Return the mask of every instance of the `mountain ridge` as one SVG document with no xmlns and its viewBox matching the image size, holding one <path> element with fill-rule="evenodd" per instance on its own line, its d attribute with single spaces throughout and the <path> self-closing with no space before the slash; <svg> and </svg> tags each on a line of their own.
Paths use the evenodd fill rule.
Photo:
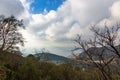
<svg viewBox="0 0 120 80">
<path fill-rule="evenodd" d="M 45 53 L 38 53 L 33 56 L 40 58 L 39 59 L 43 61 L 47 61 L 57 63 L 70 62 L 72 60 L 66 57 L 55 54 L 47 52 L 43 52 Z"/>
<path fill-rule="evenodd" d="M 100 58 L 100 54 L 103 53 L 103 56 L 107 58 L 109 58 L 114 55 L 115 55 L 114 52 L 112 52 L 113 49 L 109 47 L 105 48 L 107 47 L 92 47 L 86 50 L 89 51 L 89 52 L 93 57 L 94 60 L 99 60 Z M 74 58 L 75 56 L 77 60 L 78 59 L 83 60 L 87 60 L 88 58 L 88 56 L 84 50 L 83 52 L 79 53 L 78 54 L 74 56 L 74 55 L 69 55 L 72 56 L 71 60 L 72 58 L 76 59 Z M 120 45 L 114 47 L 118 50 L 120 50 Z"/>
</svg>

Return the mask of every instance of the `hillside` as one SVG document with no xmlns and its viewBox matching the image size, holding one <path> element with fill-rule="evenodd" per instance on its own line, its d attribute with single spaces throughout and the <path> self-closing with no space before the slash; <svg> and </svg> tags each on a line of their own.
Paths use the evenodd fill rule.
<svg viewBox="0 0 120 80">
<path fill-rule="evenodd" d="M 112 52 L 112 48 L 108 47 L 109 48 L 101 47 L 92 47 L 87 50 L 89 53 L 90 54 L 91 54 L 94 60 L 100 60 L 100 58 L 101 52 L 102 54 L 105 58 L 109 58 L 114 55 L 116 55 Z M 72 55 L 71 54 L 69 58 L 72 58 L 70 59 L 74 58 L 74 60 L 76 56 L 77 59 L 84 60 L 88 60 L 88 56 L 87 56 L 86 52 L 82 52 L 76 55 L 77 56 Z M 120 46 L 116 46 L 116 49 L 120 49 Z"/>
<path fill-rule="evenodd" d="M 60 56 L 55 54 L 49 53 L 45 52 L 47 53 L 39 53 L 34 55 L 39 58 L 39 59 L 43 61 L 47 61 L 57 63 L 70 62 L 72 60 L 66 57 Z"/>
</svg>

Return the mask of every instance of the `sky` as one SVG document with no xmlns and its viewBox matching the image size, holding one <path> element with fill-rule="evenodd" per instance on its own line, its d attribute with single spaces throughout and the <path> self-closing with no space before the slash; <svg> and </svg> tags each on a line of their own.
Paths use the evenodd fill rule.
<svg viewBox="0 0 120 80">
<path fill-rule="evenodd" d="M 44 12 L 44 10 L 48 11 L 48 12 L 52 10 L 55 10 L 56 11 L 59 6 L 63 4 L 62 3 L 66 0 L 34 0 L 30 6 L 30 11 L 31 13 L 36 14 Z"/>
<path fill-rule="evenodd" d="M 20 30 L 21 33 L 25 39 L 25 46 L 20 49 L 25 53 L 23 54 L 29 54 L 34 53 L 35 48 L 36 49 L 41 50 L 42 48 L 46 48 L 49 52 L 60 55 L 65 56 L 67 56 L 71 54 L 71 50 L 74 49 L 75 45 L 74 41 L 72 40 L 76 39 L 76 35 L 78 34 L 82 35 L 86 38 L 87 38 L 92 35 L 89 29 L 91 25 L 96 25 L 100 27 L 104 26 L 105 22 L 108 25 L 114 25 L 120 21 L 120 0 L 0 0 L 0 15 L 5 15 L 6 17 L 12 15 L 19 19 L 23 19 L 26 29 L 24 30 Z"/>
</svg>

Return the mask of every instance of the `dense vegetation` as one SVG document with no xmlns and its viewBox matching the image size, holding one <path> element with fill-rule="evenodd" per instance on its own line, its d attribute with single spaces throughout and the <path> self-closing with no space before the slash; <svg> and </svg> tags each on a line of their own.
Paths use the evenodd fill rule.
<svg viewBox="0 0 120 80">
<path fill-rule="evenodd" d="M 52 63 L 48 63 L 39 61 L 37 58 L 32 55 L 26 56 L 28 57 L 23 57 L 20 55 L 15 54 L 6 52 L 2 52 L 2 54 L 0 54 L 0 80 L 103 80 L 101 74 L 100 76 L 99 70 L 95 69 L 95 68 L 91 70 L 92 69 L 88 70 L 82 70 L 81 68 L 72 66 L 71 64 L 67 63 L 59 64 L 61 65 L 56 65 Z M 114 74 L 113 77 L 117 77 L 116 80 L 119 80 L 120 78 L 120 76 L 118 79 L 117 75 Z"/>
</svg>

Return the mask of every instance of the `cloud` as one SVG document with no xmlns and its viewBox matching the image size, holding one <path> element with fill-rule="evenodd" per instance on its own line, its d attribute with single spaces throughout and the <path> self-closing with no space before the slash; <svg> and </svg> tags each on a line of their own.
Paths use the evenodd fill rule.
<svg viewBox="0 0 120 80">
<path fill-rule="evenodd" d="M 83 31 L 81 29 L 79 24 L 77 23 L 73 25 L 66 34 L 66 37 L 70 39 L 72 38 L 76 39 L 75 38 L 77 34 L 83 34 Z"/>
<path fill-rule="evenodd" d="M 44 15 L 42 14 L 32 14 L 31 19 L 32 17 L 32 19 L 29 25 L 31 29 L 33 26 L 34 30 L 42 30 L 46 27 L 48 27 L 48 24 L 52 23 L 52 21 L 53 23 L 56 18 L 56 12 L 54 11 L 50 11 L 49 13 Z"/>
<path fill-rule="evenodd" d="M 29 46 L 32 47 L 54 47 L 53 51 L 57 46 L 63 47 L 72 46 L 71 39 L 74 39 L 76 35 L 77 34 L 81 34 L 88 37 L 89 34 L 90 36 L 89 28 L 91 24 L 96 24 L 101 26 L 105 26 L 104 25 L 106 21 L 108 25 L 113 25 L 120 20 L 120 1 L 118 0 L 66 0 L 61 6 L 60 5 L 56 11 L 54 10 L 49 11 L 49 12 L 46 10 L 45 9 L 43 13 L 33 14 L 29 12 L 31 3 L 35 0 L 14 0 L 14 2 L 9 0 L 1 0 L 0 3 L 0 13 L 2 14 L 9 15 L 13 14 L 14 15 L 19 16 L 20 19 L 24 19 L 26 30 L 22 32 L 27 41 L 26 46 L 29 47 Z M 29 1 L 31 2 L 28 2 Z M 41 45 L 38 45 L 39 44 Z M 69 54 L 69 51 L 68 52 Z"/>
<path fill-rule="evenodd" d="M 13 1 L 9 0 L 0 0 L 0 15 L 10 16 L 13 15 L 17 16 L 17 17 L 21 15 L 24 10 L 24 7 L 23 7 L 21 2 L 18 0 L 11 0 Z"/>
<path fill-rule="evenodd" d="M 81 34 L 84 36 L 88 36 L 90 35 L 89 28 L 91 24 L 97 24 L 103 26 L 106 21 L 110 24 L 110 25 L 114 23 L 118 20 L 120 15 L 119 14 L 119 3 L 120 1 L 116 0 L 66 0 L 57 10 L 57 11 L 52 10 L 49 12 L 45 10 L 43 13 L 37 14 L 30 14 L 31 16 L 29 24 L 27 29 L 30 35 L 31 34 L 36 36 L 38 40 L 34 42 L 38 43 L 41 42 L 48 44 L 52 46 L 58 46 L 62 45 L 64 48 L 64 42 L 68 45 L 70 44 L 71 46 L 71 43 L 67 42 L 74 38 L 75 38 L 76 34 Z"/>
<path fill-rule="evenodd" d="M 110 17 L 106 18 L 104 18 L 98 23 L 96 23 L 100 26 L 104 26 L 105 23 L 109 26 L 115 25 L 119 23 L 120 21 L 120 11 L 119 13 L 120 9 L 120 1 L 119 0 L 115 2 L 114 2 L 110 8 L 109 6 L 110 15 L 111 13 Z"/>
<path fill-rule="evenodd" d="M 72 11 L 71 9 L 72 13 L 72 16 L 78 20 L 82 27 L 83 27 L 91 23 L 92 22 L 98 22 L 104 18 L 109 17 L 110 16 L 109 7 L 111 7 L 111 5 L 117 0 L 75 0 L 77 1 L 72 0 L 68 0 L 71 4 Z"/>
<path fill-rule="evenodd" d="M 117 18 L 115 19 L 120 19 L 120 1 L 118 1 L 114 3 L 110 9 L 112 17 Z"/>
<path fill-rule="evenodd" d="M 49 12 L 45 14 L 32 14 L 32 19 L 30 23 L 30 27 L 29 29 L 37 35 L 39 35 L 39 33 L 42 33 L 40 32 L 44 33 L 45 37 L 44 35 L 44 39 L 52 41 L 59 41 L 64 39 L 65 37 L 65 33 L 66 33 L 68 32 L 70 27 L 75 23 L 75 21 L 72 17 L 72 15 L 70 18 L 69 14 L 71 9 L 69 9 L 70 4 L 66 4 L 69 2 L 65 2 L 64 5 L 63 4 L 60 8 L 59 7 L 57 11 L 52 10 Z M 66 9 L 68 9 L 70 10 L 62 11 Z M 40 37 L 42 36 L 38 36 Z"/>
<path fill-rule="evenodd" d="M 112 16 L 111 14 L 110 7 L 114 4 L 113 3 L 117 1 L 118 0 L 99 0 L 101 1 L 95 0 L 74 0 L 67 0 L 56 10 L 58 11 L 50 10 L 52 11 L 45 13 L 47 14 L 32 14 L 32 19 L 29 26 L 30 26 L 30 30 L 40 37 L 42 36 L 41 35 L 42 34 L 45 36 L 41 38 L 50 41 L 62 41 L 70 39 L 68 38 L 72 38 L 77 34 L 83 34 L 83 35 L 87 33 L 88 28 L 85 28 L 89 25 L 93 23 L 98 23 L 102 21 L 104 20 L 102 19 L 106 19 Z M 116 13 L 111 13 L 114 14 Z M 38 35 L 40 34 L 40 36 Z"/>
</svg>

